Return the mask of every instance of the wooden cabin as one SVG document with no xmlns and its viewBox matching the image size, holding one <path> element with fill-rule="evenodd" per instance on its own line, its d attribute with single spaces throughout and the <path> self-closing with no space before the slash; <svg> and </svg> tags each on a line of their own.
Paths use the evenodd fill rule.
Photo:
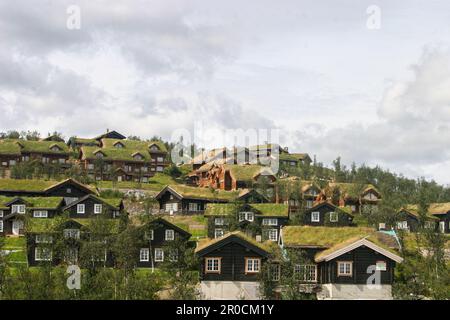
<svg viewBox="0 0 450 320">
<path fill-rule="evenodd" d="M 318 226 L 348 226 L 352 225 L 353 215 L 350 209 L 345 207 L 338 207 L 328 202 L 323 202 L 317 204 L 313 207 L 304 211 L 303 220 L 304 225 Z"/>
</svg>

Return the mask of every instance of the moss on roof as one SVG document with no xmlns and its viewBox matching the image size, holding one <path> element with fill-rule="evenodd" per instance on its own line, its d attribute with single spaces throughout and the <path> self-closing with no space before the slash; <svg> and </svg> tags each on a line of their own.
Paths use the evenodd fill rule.
<svg viewBox="0 0 450 320">
<path fill-rule="evenodd" d="M 32 233 L 46 233 L 53 232 L 57 231 L 61 224 L 72 221 L 74 221 L 87 228 L 88 230 L 97 219 L 104 219 L 113 234 L 119 232 L 120 223 L 119 219 L 88 218 L 71 218 L 67 219 L 61 216 L 54 218 L 29 218 L 25 220 L 25 228 L 27 232 Z"/>
<path fill-rule="evenodd" d="M 36 141 L 20 140 L 16 140 L 21 147 L 21 153 L 36 153 L 57 154 L 66 155 L 69 153 L 69 149 L 67 145 L 63 142 L 47 141 Z M 52 150 L 55 146 L 57 150 Z"/>
<path fill-rule="evenodd" d="M 285 246 L 306 246 L 329 247 L 343 242 L 349 239 L 357 237 L 362 238 L 375 233 L 376 232 L 373 228 L 353 227 L 331 227 L 309 226 L 285 226 L 282 231 L 283 235 L 283 242 Z"/>
<path fill-rule="evenodd" d="M 124 149 L 132 149 L 136 151 L 149 151 L 149 149 L 152 145 L 156 145 L 162 153 L 163 152 L 167 152 L 167 148 L 163 142 L 158 140 L 144 141 L 122 139 L 115 139 L 105 138 L 101 140 L 102 142 L 103 148 L 115 148 L 115 144 L 120 143 L 124 146 Z"/>
<path fill-rule="evenodd" d="M 20 156 L 21 154 L 21 149 L 19 145 L 16 142 L 7 140 L 0 140 L 0 154 L 3 155 Z"/>
<path fill-rule="evenodd" d="M 201 199 L 218 200 L 228 201 L 235 200 L 239 193 L 240 192 L 234 191 L 215 190 L 210 188 L 193 187 L 182 185 L 169 185 L 170 188 L 180 195 L 185 198 Z"/>
<path fill-rule="evenodd" d="M 57 209 L 63 201 L 63 197 L 4 197 L 0 196 L 0 206 L 1 210 L 6 208 L 6 204 L 10 202 L 15 199 L 21 199 L 27 203 L 29 204 L 28 208 L 39 209 Z"/>
<path fill-rule="evenodd" d="M 289 212 L 288 205 L 283 204 L 267 203 L 263 203 L 259 204 L 245 204 L 251 208 L 252 208 L 259 212 L 261 216 L 270 217 L 289 217 Z M 204 216 L 225 216 L 231 214 L 236 213 L 239 208 L 233 203 L 229 203 L 219 204 L 211 203 L 207 204 Z"/>
<path fill-rule="evenodd" d="M 259 165 L 251 164 L 235 165 L 225 164 L 224 167 L 225 169 L 230 171 L 231 176 L 238 181 L 243 181 L 250 182 L 254 180 L 259 174 L 264 173 L 268 173 L 268 175 L 273 175 L 273 174 L 270 168 Z"/>
<path fill-rule="evenodd" d="M 342 197 L 347 198 L 354 199 L 358 199 L 366 192 L 370 190 L 372 190 L 379 194 L 380 194 L 376 187 L 371 184 L 346 183 L 330 183 L 326 191 L 327 194 L 330 195 L 332 189 L 336 187 L 340 190 L 341 194 Z"/>
<path fill-rule="evenodd" d="M 100 146 L 100 142 L 98 140 L 86 138 L 80 138 L 76 137 L 71 139 L 72 141 L 73 142 L 77 144 L 81 144 L 89 146 Z"/>
<path fill-rule="evenodd" d="M 450 212 L 450 202 L 446 202 L 448 203 L 432 203 L 429 205 L 428 214 L 429 216 L 443 214 Z M 408 204 L 404 209 L 416 216 L 418 216 L 418 205 L 416 205 Z"/>
<path fill-rule="evenodd" d="M 42 192 L 46 189 L 58 183 L 57 181 L 43 180 L 39 180 L 17 179 L 0 179 L 0 190 L 5 191 L 25 191 L 38 192 Z"/>
<path fill-rule="evenodd" d="M 258 242 L 254 239 L 250 237 L 247 236 L 247 235 L 240 231 L 236 231 L 225 234 L 223 237 L 219 238 L 211 239 L 206 239 L 198 241 L 197 246 L 195 250 L 196 253 L 208 247 L 226 239 L 232 236 L 235 236 L 245 241 L 250 243 L 255 246 L 267 252 L 270 252 L 273 243 L 272 241 L 268 241 L 263 243 Z"/>
<path fill-rule="evenodd" d="M 291 154 L 285 153 L 281 153 L 279 156 L 279 160 L 284 161 L 291 161 L 298 162 L 299 160 L 299 158 Z"/>
</svg>

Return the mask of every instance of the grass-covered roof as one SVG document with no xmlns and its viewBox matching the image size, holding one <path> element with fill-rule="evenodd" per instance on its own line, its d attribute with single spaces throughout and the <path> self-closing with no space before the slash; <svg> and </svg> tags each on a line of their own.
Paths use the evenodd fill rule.
<svg viewBox="0 0 450 320">
<path fill-rule="evenodd" d="M 120 143 L 121 144 L 122 144 L 125 149 L 135 150 L 148 151 L 152 145 L 156 145 L 159 149 L 159 151 L 163 152 L 167 152 L 167 149 L 165 145 L 162 141 L 157 140 L 145 141 L 132 140 L 122 139 L 115 139 L 105 138 L 101 140 L 103 148 L 114 148 L 116 144 Z"/>
<path fill-rule="evenodd" d="M 69 147 L 63 142 L 53 141 L 46 141 L 42 140 L 36 141 L 31 141 L 20 139 L 4 139 L 0 141 L 0 154 L 9 155 L 20 155 L 23 153 L 36 153 L 51 154 L 68 155 L 69 151 Z"/>
<path fill-rule="evenodd" d="M 21 199 L 28 204 L 28 208 L 39 209 L 50 209 L 48 210 L 56 209 L 60 206 L 63 201 L 63 197 L 6 197 L 0 196 L 0 208 L 5 209 L 7 204 L 15 199 Z"/>
<path fill-rule="evenodd" d="M 228 201 L 234 200 L 240 193 L 236 191 L 232 191 L 216 190 L 209 188 L 194 187 L 183 185 L 171 185 L 167 187 L 169 187 L 184 198 L 201 199 L 219 200 Z"/>
<path fill-rule="evenodd" d="M 3 155 L 20 156 L 21 154 L 21 149 L 19 145 L 16 142 L 7 140 L 0 140 L 0 154 Z"/>
<path fill-rule="evenodd" d="M 246 204 L 241 206 L 243 206 L 252 208 L 263 216 L 270 217 L 289 217 L 289 210 L 288 205 L 284 204 L 266 203 L 259 203 L 257 204 Z M 236 213 L 239 208 L 237 204 L 232 203 L 228 203 L 220 204 L 211 203 L 207 204 L 204 216 L 224 216 Z"/>
<path fill-rule="evenodd" d="M 268 243 L 273 241 L 267 241 L 267 243 L 261 243 L 243 233 L 243 232 L 239 231 L 236 231 L 225 234 L 223 237 L 212 239 L 204 239 L 197 242 L 197 246 L 194 252 L 198 252 L 208 247 L 226 239 L 230 237 L 235 236 L 243 240 L 248 242 L 257 247 L 265 251 L 269 252 L 271 246 L 272 245 Z"/>
<path fill-rule="evenodd" d="M 378 194 L 380 194 L 376 187 L 374 185 L 370 184 L 348 183 L 330 183 L 326 191 L 329 196 L 333 188 L 338 188 L 341 193 L 341 195 L 345 198 L 355 199 L 359 199 L 363 194 L 371 190 L 372 190 Z"/>
<path fill-rule="evenodd" d="M 429 205 L 428 212 L 429 215 L 434 215 L 445 214 L 449 212 L 450 212 L 450 202 L 446 202 L 448 203 L 432 203 Z M 403 209 L 405 209 L 411 213 L 418 216 L 418 205 L 410 205 L 412 204 L 408 205 Z"/>
<path fill-rule="evenodd" d="M 27 218 L 25 221 L 25 228 L 27 232 L 34 233 L 46 233 L 55 232 L 66 223 L 73 221 L 79 224 L 87 229 L 91 229 L 96 223 L 104 224 L 106 230 L 107 230 L 111 233 L 115 233 L 119 232 L 120 223 L 120 219 L 107 219 L 99 217 L 95 218 L 65 218 L 61 216 L 59 217 L 50 219 L 38 218 Z M 100 219 L 102 220 L 100 223 Z"/>
<path fill-rule="evenodd" d="M 230 171 L 231 176 L 238 181 L 243 181 L 250 182 L 254 180 L 258 175 L 262 174 L 273 175 L 273 173 L 269 167 L 253 164 L 247 164 L 237 165 L 225 164 L 224 167 L 225 169 Z"/>
<path fill-rule="evenodd" d="M 5 191 L 20 191 L 39 192 L 43 192 L 48 188 L 58 183 L 57 181 L 46 180 L 18 179 L 0 179 L 0 190 Z"/>
</svg>

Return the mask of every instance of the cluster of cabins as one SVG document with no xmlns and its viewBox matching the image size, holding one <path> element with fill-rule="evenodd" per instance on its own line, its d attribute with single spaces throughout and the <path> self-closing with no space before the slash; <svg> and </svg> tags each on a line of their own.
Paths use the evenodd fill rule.
<svg viewBox="0 0 450 320">
<path fill-rule="evenodd" d="M 158 172 L 162 172 L 169 164 L 167 160 L 167 149 L 164 143 L 158 140 L 148 141 L 131 140 L 116 131 L 109 131 L 105 134 L 89 139 L 72 137 L 66 142 L 58 136 L 50 136 L 44 139 L 33 141 L 21 139 L 0 139 L 0 170 L 2 177 L 10 177 L 12 168 L 20 163 L 38 163 L 44 165 L 57 165 L 62 169 L 67 169 L 77 164 L 92 180 L 108 180 L 146 182 Z"/>
<path fill-rule="evenodd" d="M 282 275 L 283 262 L 291 256 L 301 256 L 302 260 L 292 267 L 301 291 L 314 294 L 320 299 L 390 299 L 395 266 L 402 261 L 400 245 L 395 230 L 402 229 L 416 232 L 419 219 L 417 207 L 407 206 L 399 212 L 395 225 L 380 224 L 371 228 L 358 225 L 359 218 L 376 212 L 382 196 L 375 186 L 329 182 L 321 186 L 313 181 L 301 181 L 293 177 L 280 179 L 266 165 L 247 162 L 241 164 L 235 161 L 240 152 L 234 150 L 230 161 L 227 153 L 216 152 L 204 154 L 198 163 L 192 163 L 192 171 L 185 185 L 177 184 L 164 187 L 155 197 L 159 205 L 150 213 L 156 216 L 140 226 L 142 240 L 136 258 L 137 267 L 154 268 L 163 263 L 177 261 L 178 251 L 170 246 L 177 240 L 195 246 L 195 253 L 199 260 L 200 288 L 205 299 L 257 299 L 263 270 L 269 272 L 276 292 L 282 292 L 283 286 L 277 285 Z M 36 265 L 43 261 L 77 263 L 80 248 L 78 240 L 89 237 L 91 228 L 100 216 L 111 221 L 111 233 L 121 232 L 122 217 L 128 217 L 121 199 L 101 199 L 97 190 L 70 179 L 59 182 L 0 179 L 0 236 L 26 236 L 28 265 Z M 128 157 L 140 156 L 138 161 L 149 163 L 149 172 L 160 171 L 158 155 L 163 155 L 164 147 L 157 142 L 140 142 L 123 139 L 114 132 L 109 136 L 92 139 L 71 139 L 67 147 L 81 151 L 79 161 L 89 171 L 89 164 L 119 157 L 131 161 Z M 207 238 L 196 239 L 183 227 L 172 223 L 165 217 L 178 215 L 198 216 L 207 219 Z M 450 204 L 431 204 L 428 216 L 428 226 L 449 234 Z M 49 245 L 59 237 L 73 244 L 64 255 L 53 256 Z M 299 154 L 291 154 L 280 148 L 279 153 L 292 160 L 292 167 L 310 161 L 309 157 Z M 136 179 L 135 167 L 125 170 L 121 166 L 122 180 Z M 106 250 L 95 259 L 113 265 L 114 256 Z M 259 157 L 271 156 L 263 147 L 256 150 Z M 264 191 L 258 187 L 262 182 L 266 186 Z M 128 154 L 131 149 L 140 151 Z M 109 169 L 102 174 L 111 174 Z"/>
</svg>

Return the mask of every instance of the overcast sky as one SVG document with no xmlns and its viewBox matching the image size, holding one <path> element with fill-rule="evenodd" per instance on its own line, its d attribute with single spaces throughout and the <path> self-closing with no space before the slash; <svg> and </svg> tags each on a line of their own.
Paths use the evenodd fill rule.
<svg viewBox="0 0 450 320">
<path fill-rule="evenodd" d="M 207 126 L 222 128 L 279 128 L 281 143 L 289 146 L 290 151 L 307 152 L 328 164 L 340 154 L 344 163 L 376 164 L 411 177 L 424 176 L 445 184 L 450 183 L 450 6 L 449 0 L 435 1 L 370 1 L 360 0 L 334 1 L 266 0 L 226 1 L 154 1 L 0 0 L 0 131 L 37 129 L 44 134 L 56 130 L 68 137 L 72 135 L 92 137 L 110 128 L 127 135 L 149 137 L 156 135 L 168 139 L 176 128 L 190 128 L 197 119 Z M 74 4 L 81 8 L 81 29 L 67 29 L 67 8 Z M 367 28 L 367 7 L 377 5 L 380 9 L 380 29 Z"/>
</svg>

